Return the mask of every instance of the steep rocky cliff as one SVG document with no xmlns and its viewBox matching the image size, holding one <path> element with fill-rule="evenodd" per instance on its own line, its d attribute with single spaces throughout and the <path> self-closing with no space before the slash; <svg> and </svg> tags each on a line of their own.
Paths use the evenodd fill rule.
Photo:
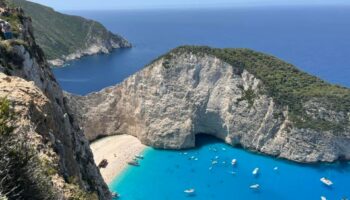
<svg viewBox="0 0 350 200">
<path fill-rule="evenodd" d="M 24 193 L 34 187 L 43 187 L 36 175 L 41 173 L 40 177 L 48 177 L 50 181 L 47 192 L 52 191 L 54 195 L 47 199 L 111 199 L 111 195 L 96 166 L 88 142 L 67 107 L 67 102 L 46 61 L 42 51 L 35 42 L 32 30 L 31 19 L 25 16 L 21 9 L 5 9 L 0 18 L 9 21 L 12 27 L 15 38 L 8 40 L 0 40 L 0 99 L 4 98 L 8 100 L 14 112 L 13 124 L 15 128 L 11 137 L 18 139 L 23 136 L 23 141 L 33 152 L 31 156 L 36 158 L 35 168 L 41 172 L 26 171 L 27 174 L 22 174 L 15 171 L 11 173 L 20 175 L 16 187 L 26 189 L 19 191 L 19 196 L 14 197 L 9 196 L 10 199 L 34 199 L 35 194 Z M 6 182 L 2 180 L 0 184 L 0 193 L 4 194 L 2 190 Z M 21 185 L 26 180 L 33 185 Z M 2 142 L 6 134 L 1 133 L 0 137 Z M 28 150 L 19 148 L 19 152 Z M 2 160 L 7 157 L 5 155 L 1 155 Z M 12 162 L 9 157 L 6 162 Z M 9 155 L 13 156 L 13 149 Z"/>
<path fill-rule="evenodd" d="M 350 159 L 350 90 L 330 84 L 300 71 L 291 65 L 267 55 L 243 49 L 213 49 L 205 47 L 180 47 L 161 57 L 139 72 L 133 75 L 120 84 L 86 96 L 69 96 L 71 105 L 76 111 L 76 118 L 79 119 L 88 139 L 92 140 L 102 135 L 123 134 L 128 134 L 136 136 L 145 144 L 159 148 L 174 149 L 190 148 L 195 146 L 195 135 L 201 133 L 209 134 L 219 138 L 232 145 L 299 162 L 310 162 L 325 161 L 330 162 L 340 159 Z"/>
<path fill-rule="evenodd" d="M 50 64 L 58 66 L 62 65 L 67 61 L 77 59 L 83 56 L 96 54 L 99 53 L 108 53 L 117 48 L 127 48 L 131 47 L 131 44 L 121 36 L 110 32 L 100 23 L 92 20 L 88 20 L 81 17 L 68 15 L 57 12 L 50 8 L 39 4 L 24 0 L 8 0 L 13 4 L 22 8 L 32 18 L 35 38 L 40 47 L 44 50 L 45 54 L 49 60 Z"/>
</svg>

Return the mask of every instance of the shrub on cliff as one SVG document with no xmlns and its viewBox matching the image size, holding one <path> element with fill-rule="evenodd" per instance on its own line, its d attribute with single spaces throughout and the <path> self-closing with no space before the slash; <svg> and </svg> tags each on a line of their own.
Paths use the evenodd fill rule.
<svg viewBox="0 0 350 200">
<path fill-rule="evenodd" d="M 17 200 L 24 199 L 56 199 L 57 195 L 53 190 L 51 181 L 42 167 L 40 160 L 34 150 L 27 141 L 29 141 L 27 137 L 29 133 L 14 134 L 14 128 L 11 124 L 14 116 L 9 103 L 6 99 L 0 99 L 0 195 L 1 199 Z"/>
</svg>

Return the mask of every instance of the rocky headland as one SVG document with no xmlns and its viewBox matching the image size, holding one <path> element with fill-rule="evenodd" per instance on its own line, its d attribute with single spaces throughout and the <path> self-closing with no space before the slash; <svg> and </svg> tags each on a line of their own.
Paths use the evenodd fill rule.
<svg viewBox="0 0 350 200">
<path fill-rule="evenodd" d="M 85 96 L 77 96 L 63 92 L 52 73 L 43 51 L 34 38 L 32 19 L 24 15 L 23 9 L 7 7 L 5 1 L 0 0 L 0 18 L 11 25 L 11 38 L 1 37 L 0 42 L 0 149 L 0 177 L 0 199 L 111 199 L 111 194 L 96 165 L 88 142 L 107 135 L 129 134 L 136 137 L 144 144 L 158 148 L 169 149 L 180 149 L 195 147 L 197 134 L 208 134 L 221 139 L 229 144 L 257 152 L 298 162 L 332 162 L 340 160 L 350 160 L 350 90 L 344 87 L 333 85 L 299 70 L 295 67 L 272 56 L 246 49 L 217 49 L 208 47 L 188 46 L 179 47 L 160 57 L 138 72 L 119 84 Z M 105 41 L 97 39 L 98 43 L 89 43 L 88 52 L 106 51 L 110 48 L 123 46 L 112 40 Z M 135 152 L 139 152 L 141 148 L 135 148 Z M 79 54 L 87 53 L 83 49 Z"/>
<path fill-rule="evenodd" d="M 245 49 L 215 49 L 207 47 L 197 47 L 185 46 L 176 49 L 156 60 L 137 73 L 128 78 L 120 84 L 86 96 L 76 96 L 68 94 L 69 103 L 81 125 L 88 139 L 93 140 L 104 135 L 127 134 L 135 136 L 144 144 L 158 148 L 173 149 L 194 148 L 196 135 L 202 133 L 213 135 L 234 146 L 239 146 L 249 150 L 299 162 L 332 162 L 338 160 L 350 160 L 350 90 L 336 85 L 332 85 L 299 70 L 295 67 L 274 57 Z"/>
<path fill-rule="evenodd" d="M 65 64 L 65 62 L 81 58 L 82 57 L 102 53 L 110 53 L 113 49 L 122 48 L 130 48 L 131 44 L 121 36 L 109 31 L 100 23 L 93 20 L 89 20 L 78 16 L 74 16 L 60 13 L 50 8 L 30 1 L 22 0 L 9 0 L 10 3 L 16 7 L 21 7 L 31 19 L 33 24 L 35 40 L 43 50 L 47 58 L 50 65 L 57 66 L 61 66 Z"/>
</svg>

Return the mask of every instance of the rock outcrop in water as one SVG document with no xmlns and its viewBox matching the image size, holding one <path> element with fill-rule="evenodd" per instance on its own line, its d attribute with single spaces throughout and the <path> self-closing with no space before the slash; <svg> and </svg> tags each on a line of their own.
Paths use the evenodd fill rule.
<svg viewBox="0 0 350 200">
<path fill-rule="evenodd" d="M 0 157 L 0 166 L 8 165 L 13 166 L 5 170 L 12 170 L 11 174 L 3 174 L 5 169 L 1 169 L 0 197 L 8 199 L 111 199 L 111 195 L 96 166 L 88 142 L 68 109 L 66 100 L 61 89 L 57 83 L 46 61 L 42 51 L 36 44 L 32 32 L 31 20 L 24 15 L 22 9 L 8 9 L 1 7 L 2 12 L 0 18 L 9 21 L 12 27 L 14 38 L 10 40 L 0 40 L 0 99 L 6 98 L 14 110 L 13 124 L 15 129 L 10 135 L 3 133 L 1 128 L 0 141 L 6 141 L 6 137 L 11 137 L 16 141 L 26 144 L 27 148 L 23 146 L 17 146 L 18 154 L 25 153 L 29 160 L 23 161 L 22 167 L 17 165 L 20 160 L 13 160 L 17 157 L 16 149 L 5 150 L 0 152 L 7 154 Z M 36 167 L 26 170 L 24 174 L 15 170 L 28 167 L 29 163 Z M 15 182 L 13 188 L 8 189 L 8 182 Z M 37 188 L 40 194 L 33 193 Z M 0 6 L 5 4 L 0 0 Z M 19 178 L 12 181 L 14 176 Z M 39 181 L 40 177 L 47 177 Z M 45 180 L 48 179 L 48 183 L 44 184 Z"/>
<path fill-rule="evenodd" d="M 317 78 L 302 72 L 290 65 L 270 56 L 244 49 L 213 49 L 205 47 L 180 47 L 155 61 L 120 84 L 86 96 L 76 96 L 68 95 L 70 104 L 81 124 L 88 139 L 92 140 L 104 135 L 129 134 L 138 137 L 143 143 L 157 148 L 174 149 L 190 148 L 195 146 L 195 135 L 201 133 L 209 134 L 222 139 L 229 144 L 242 147 L 254 151 L 299 162 L 312 162 L 323 161 L 330 162 L 340 159 L 350 159 L 350 122 L 349 89 L 331 85 Z"/>
</svg>

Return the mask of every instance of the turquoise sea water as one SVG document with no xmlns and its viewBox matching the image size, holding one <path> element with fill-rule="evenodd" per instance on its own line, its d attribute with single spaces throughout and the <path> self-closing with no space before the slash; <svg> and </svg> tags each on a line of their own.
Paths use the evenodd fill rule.
<svg viewBox="0 0 350 200">
<path fill-rule="evenodd" d="M 110 189 L 121 194 L 121 200 L 179 200 L 186 199 L 207 200 L 211 199 L 220 200 L 228 199 L 249 200 L 257 199 L 266 200 L 278 200 L 282 199 L 291 200 L 319 200 L 321 195 L 331 200 L 340 199 L 344 197 L 350 197 L 350 167 L 348 164 L 318 165 L 301 165 L 290 162 L 248 152 L 242 149 L 231 147 L 212 137 L 203 135 L 196 138 L 197 148 L 195 149 L 179 151 L 172 151 L 158 150 L 150 148 L 146 150 L 144 154 L 145 158 L 140 161 L 141 166 L 137 167 L 130 167 L 120 176 L 115 179 L 110 185 Z M 327 177 L 333 181 L 334 185 L 329 187 L 320 182 L 320 177 Z M 183 191 L 189 188 L 195 188 L 195 196 L 187 196 Z M 260 189 L 256 192 L 248 187 L 253 184 L 260 184 Z M 260 169 L 258 176 L 252 176 L 252 170 L 257 167 Z M 231 164 L 231 159 L 237 159 L 237 164 L 233 167 Z M 217 160 L 218 164 L 212 166 L 212 160 Z M 199 160 L 191 159 L 192 155 Z M 273 169 L 278 166 L 278 170 Z M 212 149 L 216 148 L 216 152 Z M 218 155 L 218 159 L 214 158 Z"/>
<path fill-rule="evenodd" d="M 57 78 L 64 90 L 78 94 L 86 94 L 120 82 L 160 55 L 177 46 L 185 44 L 208 45 L 218 47 L 246 47 L 272 54 L 296 65 L 303 70 L 331 82 L 350 87 L 350 7 L 308 7 L 274 8 L 252 8 L 213 10 L 119 11 L 98 11 L 70 12 L 100 21 L 111 30 L 123 34 L 135 47 L 131 49 L 117 50 L 108 55 L 97 55 L 70 62 L 70 66 L 53 70 Z M 244 150 L 231 147 L 213 138 L 202 137 L 198 140 L 198 148 L 184 151 L 167 151 L 148 149 L 140 167 L 130 167 L 110 185 L 111 190 L 121 193 L 123 200 L 150 200 L 213 199 L 218 200 L 225 199 L 259 199 L 270 200 L 278 199 L 318 200 L 322 194 L 330 200 L 340 199 L 344 196 L 350 197 L 350 164 L 340 163 L 329 165 L 301 165 L 264 156 L 250 153 Z M 329 177 L 335 184 L 331 188 L 324 186 L 319 179 L 324 176 Z M 183 190 L 195 187 L 196 196 L 190 197 L 184 195 Z M 258 192 L 250 190 L 249 185 L 259 183 L 262 187 Z M 211 161 L 215 156 L 219 156 L 218 164 L 210 171 Z M 260 167 L 260 175 L 255 178 L 251 173 L 255 167 Z M 239 161 L 234 169 L 229 163 L 234 157 Z M 188 160 L 192 155 L 199 160 Z M 218 152 L 210 151 L 214 146 Z M 272 170 L 277 166 L 279 170 Z M 233 176 L 230 172 L 237 172 Z"/>
</svg>

